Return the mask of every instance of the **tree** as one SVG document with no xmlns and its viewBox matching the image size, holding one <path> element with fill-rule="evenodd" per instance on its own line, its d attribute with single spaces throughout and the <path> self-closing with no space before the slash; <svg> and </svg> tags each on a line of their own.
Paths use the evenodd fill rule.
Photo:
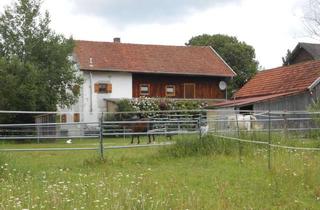
<svg viewBox="0 0 320 210">
<path fill-rule="evenodd" d="M 58 105 L 62 107 L 71 105 L 76 102 L 79 95 L 78 88 L 73 88 L 82 84 L 82 78 L 77 73 L 74 63 L 71 58 L 74 46 L 74 42 L 72 37 L 68 38 L 58 34 L 49 28 L 50 20 L 49 13 L 46 11 L 44 15 L 40 12 L 41 0 L 18 0 L 12 5 L 6 7 L 3 13 L 0 17 L 0 63 L 1 73 L 0 82 L 1 86 L 0 91 L 1 100 L 0 105 L 0 110 L 39 110 L 41 111 L 56 110 Z"/>
<path fill-rule="evenodd" d="M 9 60 L 0 58 L 0 99 L 1 97 L 0 104 L 1 110 L 36 110 L 36 102 L 35 98 L 36 96 L 37 88 L 36 84 L 29 81 L 34 81 L 38 79 L 37 74 L 34 67 L 30 64 L 24 64 L 17 59 L 13 59 Z M 0 123 L 21 122 L 31 122 L 33 115 L 25 115 L 5 114 L 7 115 L 2 114 L 0 117 Z"/>
<path fill-rule="evenodd" d="M 207 46 L 212 46 L 217 52 L 226 62 L 237 74 L 230 85 L 229 90 L 230 91 L 238 89 L 244 85 L 258 70 L 258 63 L 255 59 L 255 51 L 252 46 L 248 45 L 244 42 L 241 42 L 235 37 L 219 34 L 213 35 L 204 34 L 191 38 L 186 45 Z"/>
<path fill-rule="evenodd" d="M 305 7 L 304 12 L 303 22 L 307 31 L 312 38 L 316 38 L 319 39 L 320 37 L 320 0 L 309 0 L 308 3 L 309 4 Z"/>
<path fill-rule="evenodd" d="M 290 51 L 288 48 L 287 53 L 285 57 L 282 57 L 283 65 L 284 66 L 290 65 L 290 59 L 292 55 L 291 49 Z"/>
</svg>

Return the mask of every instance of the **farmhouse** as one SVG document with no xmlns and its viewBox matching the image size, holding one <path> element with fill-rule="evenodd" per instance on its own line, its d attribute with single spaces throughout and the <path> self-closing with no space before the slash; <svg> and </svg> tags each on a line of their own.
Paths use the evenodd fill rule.
<svg viewBox="0 0 320 210">
<path fill-rule="evenodd" d="M 209 47 L 175 46 L 133 44 L 121 43 L 119 38 L 115 38 L 113 42 L 76 41 L 76 45 L 74 51 L 74 60 L 76 61 L 79 72 L 84 77 L 84 83 L 80 90 L 81 95 L 78 102 L 68 110 L 61 110 L 75 112 L 74 116 L 68 115 L 62 116 L 63 122 L 84 121 L 97 121 L 97 116 L 93 113 L 111 111 L 113 107 L 111 102 L 125 98 L 129 99 L 141 97 L 160 98 L 165 98 L 189 100 L 225 100 L 226 90 L 219 88 L 219 83 L 228 81 L 236 74 L 222 59 L 213 48 Z"/>
<path fill-rule="evenodd" d="M 258 73 L 235 94 L 234 100 L 224 102 L 217 104 L 217 108 L 234 108 L 242 110 L 253 110 L 258 111 L 262 110 L 297 111 L 305 110 L 320 97 L 320 88 L 319 84 L 320 80 L 320 61 L 309 61 L 283 67 L 262 71 Z"/>
</svg>

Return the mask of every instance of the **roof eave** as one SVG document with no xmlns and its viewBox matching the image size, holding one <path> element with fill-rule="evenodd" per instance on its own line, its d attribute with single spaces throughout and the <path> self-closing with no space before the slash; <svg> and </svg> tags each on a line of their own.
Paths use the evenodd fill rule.
<svg viewBox="0 0 320 210">
<path fill-rule="evenodd" d="M 139 73 L 152 74 L 162 74 L 179 75 L 188 75 L 193 76 L 191 75 L 200 76 L 204 76 L 221 77 L 226 77 L 231 78 L 234 76 L 232 75 L 214 74 L 202 73 L 194 73 L 176 72 L 165 72 L 158 70 L 160 71 L 149 72 L 151 71 L 142 70 L 136 71 L 138 70 L 132 70 L 116 69 L 104 68 L 106 69 L 90 68 L 80 68 L 81 71 L 101 71 L 118 72 L 136 73 L 139 74 Z"/>
<path fill-rule="evenodd" d="M 231 77 L 237 76 L 237 74 L 226 62 L 214 49 L 212 46 L 208 46 L 218 57 L 221 61 L 223 61 L 224 64 L 231 70 L 234 75 Z"/>
<path fill-rule="evenodd" d="M 320 82 L 320 77 L 318 77 L 307 89 L 310 91 L 314 90 L 312 89 L 315 88 Z"/>
<path fill-rule="evenodd" d="M 273 97 L 268 98 L 258 99 L 254 101 L 250 101 L 246 102 L 246 101 L 241 102 L 237 102 L 236 99 L 233 104 L 231 100 L 230 103 L 230 104 L 220 106 L 223 108 L 232 107 L 234 107 L 248 105 L 250 105 L 258 103 L 263 103 L 261 102 L 276 100 L 282 97 L 286 97 L 295 95 L 300 94 L 306 91 L 307 90 L 302 90 L 300 91 L 296 91 L 285 93 L 282 95 L 276 95 Z M 263 96 L 256 96 L 252 97 L 244 98 L 245 101 L 245 99 L 249 100 L 250 98 L 261 97 Z M 240 100 L 244 100 L 242 99 L 237 99 Z M 272 96 L 272 95 L 273 94 L 269 95 Z"/>
</svg>

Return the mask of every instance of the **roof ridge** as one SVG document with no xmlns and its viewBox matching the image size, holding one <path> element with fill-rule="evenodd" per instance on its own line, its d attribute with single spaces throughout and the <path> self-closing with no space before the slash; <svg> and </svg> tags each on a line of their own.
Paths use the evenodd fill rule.
<svg viewBox="0 0 320 210">
<path fill-rule="evenodd" d="M 149 44 L 133 43 L 129 43 L 123 42 L 117 43 L 109 41 L 98 41 L 82 40 L 76 40 L 76 39 L 73 41 L 78 42 L 85 42 L 98 43 L 102 44 L 104 43 L 108 44 L 123 45 L 127 45 L 144 46 L 151 46 L 168 47 L 174 47 L 191 48 L 210 48 L 210 46 L 204 46 L 188 45 L 172 45 L 156 44 Z"/>
<path fill-rule="evenodd" d="M 304 42 L 300 42 L 297 44 L 303 44 L 316 45 L 320 45 L 320 43 L 316 43 Z"/>
<path fill-rule="evenodd" d="M 265 73 L 278 70 L 280 69 L 284 69 L 284 70 L 296 67 L 297 66 L 302 66 L 306 65 L 310 63 L 320 63 L 320 60 L 313 60 L 311 61 L 307 61 L 295 64 L 293 64 L 285 66 L 281 66 L 269 69 L 267 69 L 259 71 L 258 72 L 257 74 Z"/>
</svg>

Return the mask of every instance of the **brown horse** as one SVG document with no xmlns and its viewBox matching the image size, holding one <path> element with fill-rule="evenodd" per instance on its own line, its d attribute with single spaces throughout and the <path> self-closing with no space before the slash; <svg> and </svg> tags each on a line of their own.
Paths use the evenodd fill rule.
<svg viewBox="0 0 320 210">
<path fill-rule="evenodd" d="M 137 133 L 146 133 L 148 137 L 148 143 L 151 143 L 151 137 L 154 142 L 155 140 L 155 135 L 153 134 L 149 134 L 148 132 L 150 129 L 152 125 L 150 122 L 139 122 L 142 121 L 150 121 L 150 119 L 148 118 L 142 118 L 138 121 L 134 123 L 129 123 L 123 124 L 123 127 L 127 128 L 125 129 L 130 129 L 133 133 L 131 136 L 131 144 L 133 144 L 134 138 L 136 136 L 138 140 L 138 144 L 140 144 L 140 134 L 134 134 Z"/>
</svg>

